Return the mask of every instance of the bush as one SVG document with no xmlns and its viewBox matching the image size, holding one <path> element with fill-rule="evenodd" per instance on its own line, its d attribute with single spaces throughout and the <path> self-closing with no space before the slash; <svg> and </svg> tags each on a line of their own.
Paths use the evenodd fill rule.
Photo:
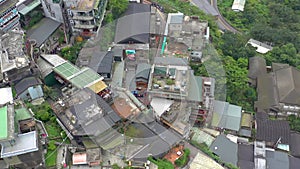
<svg viewBox="0 0 300 169">
<path fill-rule="evenodd" d="M 158 166 L 158 169 L 174 169 L 174 167 L 172 163 L 164 159 L 165 160 L 157 159 L 152 158 L 154 157 L 150 157 L 147 159 Z"/>
<path fill-rule="evenodd" d="M 171 85 L 175 84 L 175 80 L 169 79 L 167 79 L 166 82 L 167 85 Z"/>
<path fill-rule="evenodd" d="M 48 150 L 53 151 L 56 149 L 55 141 L 51 140 L 53 141 L 49 141 L 48 146 Z"/>
<path fill-rule="evenodd" d="M 175 164 L 180 167 L 182 167 L 186 165 L 189 159 L 190 150 L 188 149 L 184 149 L 184 153 L 180 158 L 175 161 Z"/>
<path fill-rule="evenodd" d="M 119 169 L 122 168 L 117 165 L 117 164 L 113 164 L 112 167 L 112 169 Z"/>
</svg>

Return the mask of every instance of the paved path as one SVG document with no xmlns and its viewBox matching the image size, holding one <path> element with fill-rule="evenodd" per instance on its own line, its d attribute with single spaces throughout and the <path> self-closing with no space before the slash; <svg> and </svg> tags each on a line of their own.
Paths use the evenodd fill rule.
<svg viewBox="0 0 300 169">
<path fill-rule="evenodd" d="M 217 0 L 210 0 L 210 3 L 205 3 L 208 1 L 206 0 L 190 0 L 192 4 L 196 6 L 201 10 L 208 14 L 210 14 L 217 17 L 217 23 L 219 27 L 221 30 L 225 30 L 230 31 L 234 33 L 238 33 L 238 31 L 227 22 L 218 9 L 217 2 Z"/>
<path fill-rule="evenodd" d="M 59 146 L 57 149 L 57 156 L 56 165 L 58 169 L 63 168 L 63 163 L 65 163 L 65 159 L 64 161 L 65 157 L 64 157 L 66 154 L 66 146 Z"/>
</svg>

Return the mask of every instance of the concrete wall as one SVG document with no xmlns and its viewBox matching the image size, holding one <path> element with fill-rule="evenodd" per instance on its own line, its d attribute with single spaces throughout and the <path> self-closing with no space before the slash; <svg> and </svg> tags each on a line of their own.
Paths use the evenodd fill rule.
<svg viewBox="0 0 300 169">
<path fill-rule="evenodd" d="M 53 3 L 53 0 L 41 0 L 45 16 L 52 19 L 57 21 L 61 23 L 64 23 L 64 18 L 63 20 L 62 12 L 61 3 Z M 52 16 L 51 14 L 52 12 Z"/>
</svg>

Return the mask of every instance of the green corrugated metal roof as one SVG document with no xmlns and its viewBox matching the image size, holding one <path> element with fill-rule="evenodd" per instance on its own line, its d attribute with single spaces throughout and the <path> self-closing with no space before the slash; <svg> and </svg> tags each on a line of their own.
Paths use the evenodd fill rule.
<svg viewBox="0 0 300 169">
<path fill-rule="evenodd" d="M 41 4 L 40 0 L 36 0 L 34 1 L 23 8 L 23 9 L 19 11 L 22 15 L 26 15 L 28 13 Z"/>
<path fill-rule="evenodd" d="M 241 119 L 241 115 L 242 115 L 240 106 L 233 105 L 226 102 L 215 100 L 214 103 L 214 109 L 212 121 L 212 126 L 217 127 L 228 129 L 232 130 L 237 131 L 240 129 Z"/>
<path fill-rule="evenodd" d="M 20 120 L 24 120 L 32 117 L 29 111 L 25 108 L 19 108 L 21 109 L 16 109 L 15 112 L 15 121 L 18 122 Z"/>
<path fill-rule="evenodd" d="M 154 74 L 159 75 L 166 75 L 167 69 L 167 67 L 158 67 L 157 65 L 154 69 Z"/>
<path fill-rule="evenodd" d="M 84 70 L 83 68 L 79 74 L 75 76 L 70 79 L 70 82 L 76 86 L 76 87 L 81 88 L 87 87 L 87 85 L 92 84 L 90 83 L 97 81 L 95 80 L 100 80 L 101 78 L 99 74 L 89 68 L 84 68 Z"/>
<path fill-rule="evenodd" d="M 0 139 L 4 139 L 8 137 L 8 128 L 7 123 L 8 123 L 7 119 L 8 121 L 7 112 L 7 106 L 0 108 L 0 120 L 1 118 L 0 127 Z"/>
<path fill-rule="evenodd" d="M 175 76 L 176 72 L 176 68 L 170 68 L 169 71 L 169 75 L 171 76 Z"/>
<path fill-rule="evenodd" d="M 241 118 L 242 114 L 241 113 L 242 108 L 239 106 L 234 105 L 230 104 L 228 108 L 228 110 L 227 115 L 230 116 Z"/>
<path fill-rule="evenodd" d="M 67 63 L 64 63 L 54 68 L 54 72 L 55 72 L 61 76 L 62 77 L 68 80 L 69 80 L 69 78 L 75 74 L 80 72 L 80 69 L 74 65 L 69 62 L 65 62 Z"/>
<path fill-rule="evenodd" d="M 101 80 L 101 76 L 96 72 L 91 69 L 86 67 L 81 69 L 69 62 L 66 62 L 54 68 L 54 72 L 56 73 L 62 77 L 67 80 L 74 85 L 79 88 L 83 88 L 88 87 L 89 84 L 94 84 L 92 83 Z"/>
</svg>

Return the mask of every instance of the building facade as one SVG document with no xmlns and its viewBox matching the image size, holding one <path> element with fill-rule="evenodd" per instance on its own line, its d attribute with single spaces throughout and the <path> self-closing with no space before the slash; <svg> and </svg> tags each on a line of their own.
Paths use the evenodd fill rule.
<svg viewBox="0 0 300 169">
<path fill-rule="evenodd" d="M 65 7 L 67 10 L 68 19 L 71 27 L 72 34 L 78 34 L 82 36 L 87 37 L 95 36 L 97 31 L 101 24 L 101 20 L 102 20 L 107 2 L 106 0 L 65 0 Z"/>
<path fill-rule="evenodd" d="M 0 30 L 5 31 L 5 32 L 12 29 L 18 25 L 19 23 L 19 18 L 18 11 L 16 7 L 16 2 L 17 4 L 18 0 L 1 0 L 0 3 Z"/>
</svg>

